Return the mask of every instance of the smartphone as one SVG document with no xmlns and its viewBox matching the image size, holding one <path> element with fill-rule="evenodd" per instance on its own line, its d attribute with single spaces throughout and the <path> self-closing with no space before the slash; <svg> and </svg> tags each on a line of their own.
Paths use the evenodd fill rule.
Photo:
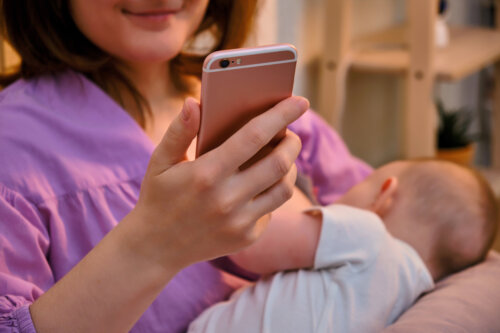
<svg viewBox="0 0 500 333">
<path fill-rule="evenodd" d="M 201 112 L 200 127 L 197 139 L 196 156 L 199 156 L 219 146 L 246 123 L 255 117 L 292 95 L 297 55 L 295 47 L 289 44 L 278 44 L 268 46 L 217 51 L 208 55 L 204 62 L 201 86 Z M 273 139 L 274 143 L 280 140 L 285 134 L 286 128 Z"/>
</svg>

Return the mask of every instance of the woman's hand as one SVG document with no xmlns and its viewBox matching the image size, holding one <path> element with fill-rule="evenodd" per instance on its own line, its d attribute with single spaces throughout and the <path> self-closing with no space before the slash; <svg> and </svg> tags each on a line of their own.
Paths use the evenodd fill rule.
<svg viewBox="0 0 500 333">
<path fill-rule="evenodd" d="M 308 109 L 308 102 L 301 98 L 290 98 L 253 120 L 219 147 L 194 161 L 186 161 L 187 148 L 195 137 L 199 126 L 199 107 L 193 99 L 187 100 L 183 112 L 173 121 L 164 138 L 153 154 L 142 187 L 138 203 L 132 212 L 128 215 L 110 232 L 67 274 L 31 305 L 30 312 L 37 332 L 128 332 L 173 276 L 189 264 L 234 252 L 253 242 L 263 230 L 266 218 L 258 220 L 290 198 L 295 178 L 294 161 L 300 149 L 300 140 L 290 132 L 269 155 L 243 171 L 238 167 L 249 159 L 278 132 Z"/>
<path fill-rule="evenodd" d="M 301 148 L 300 139 L 290 131 L 270 154 L 243 171 L 238 168 L 252 157 L 274 137 L 277 133 L 303 114 L 309 106 L 307 100 L 299 97 L 291 97 L 251 121 L 220 146 L 193 161 L 187 161 L 186 154 L 187 149 L 197 134 L 200 114 L 197 102 L 192 99 L 187 99 L 182 112 L 172 123 L 163 139 L 154 152 L 143 183 L 138 203 L 128 221 L 135 221 L 132 236 L 128 241 L 136 253 L 140 253 L 144 259 L 166 267 L 180 269 L 190 264 L 228 254 L 239 250 L 255 241 L 261 233 L 268 218 L 266 215 L 284 203 L 292 195 L 296 174 L 294 162 Z"/>
</svg>

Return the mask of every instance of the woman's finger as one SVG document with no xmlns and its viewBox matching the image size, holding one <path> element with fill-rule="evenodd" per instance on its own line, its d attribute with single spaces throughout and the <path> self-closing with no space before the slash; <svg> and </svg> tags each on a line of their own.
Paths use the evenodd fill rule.
<svg viewBox="0 0 500 333">
<path fill-rule="evenodd" d="M 261 217 L 257 219 L 254 223 L 248 224 L 246 228 L 245 229 L 244 236 L 245 234 L 244 240 L 245 240 L 242 245 L 244 247 L 248 246 L 252 244 L 260 237 L 267 227 L 268 224 L 270 220 L 271 214 L 266 214 Z"/>
<path fill-rule="evenodd" d="M 217 161 L 221 168 L 221 172 L 228 174 L 232 173 L 248 160 L 254 156 L 258 151 L 271 141 L 276 134 L 302 115 L 309 108 L 309 103 L 306 98 L 298 97 L 291 97 L 281 102 L 268 111 L 253 119 L 244 126 L 220 146 L 201 157 Z"/>
<path fill-rule="evenodd" d="M 198 102 L 193 98 L 187 98 L 185 102 L 182 110 L 170 125 L 161 141 L 154 152 L 150 162 L 150 172 L 156 176 L 179 162 L 186 160 L 186 153 L 191 143 L 194 139 L 198 131 L 200 119 L 200 112 Z"/>
<path fill-rule="evenodd" d="M 293 167 L 296 159 L 301 149 L 301 142 L 297 135 L 292 132 L 287 130 L 286 136 L 274 149 L 271 153 L 245 170 L 238 173 L 228 182 L 228 187 L 233 189 L 236 201 L 244 202 L 252 199 L 269 188 L 287 175 Z M 234 191 L 234 189 L 245 189 L 245 191 Z"/>
<path fill-rule="evenodd" d="M 294 185 L 297 174 L 297 169 L 294 164 L 289 173 L 280 181 L 264 192 L 260 194 L 252 201 L 245 208 L 248 214 L 253 214 L 256 219 L 277 209 L 293 196 Z"/>
</svg>

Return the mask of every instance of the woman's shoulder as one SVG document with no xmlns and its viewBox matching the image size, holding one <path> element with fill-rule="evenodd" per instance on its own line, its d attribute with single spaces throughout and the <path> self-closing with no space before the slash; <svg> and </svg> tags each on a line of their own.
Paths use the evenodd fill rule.
<svg viewBox="0 0 500 333">
<path fill-rule="evenodd" d="M 29 79 L 19 79 L 3 89 L 0 93 L 0 126 L 14 129 L 46 124 L 46 122 L 41 119 L 53 117 L 63 113 L 67 116 L 71 105 L 87 103 L 90 90 L 83 76 L 74 72 L 69 71 L 61 73 L 40 76 Z"/>
<path fill-rule="evenodd" d="M 31 153 L 44 145 L 44 138 L 40 136 L 44 121 L 43 114 L 51 107 L 37 101 L 37 95 L 43 96 L 43 92 L 38 92 L 39 79 L 26 80 L 21 78 L 0 91 L 0 154 L 4 163 L 0 164 L 0 183 L 5 187 L 24 194 L 27 187 L 34 187 L 35 183 L 43 181 L 40 173 L 35 171 L 41 165 L 39 156 Z"/>
<path fill-rule="evenodd" d="M 71 71 L 64 71 L 64 72 L 39 76 L 27 79 L 21 78 L 4 88 L 0 93 L 0 103 L 12 102 L 21 103 L 25 103 L 37 100 L 40 102 L 49 102 L 55 94 L 60 94 L 65 95 L 65 92 L 77 89 L 84 86 L 84 77 L 79 73 Z"/>
<path fill-rule="evenodd" d="M 148 161 L 150 152 L 147 141 L 140 137 L 134 137 L 131 131 L 138 131 L 137 125 L 102 92 L 80 75 L 71 72 L 63 74 L 41 77 L 29 80 L 18 80 L 0 93 L 0 155 L 3 163 L 0 164 L 0 183 L 27 196 L 38 196 L 33 200 L 38 201 L 47 196 L 56 196 L 85 188 L 128 179 L 141 173 Z M 128 163 L 130 159 L 136 163 Z"/>
</svg>

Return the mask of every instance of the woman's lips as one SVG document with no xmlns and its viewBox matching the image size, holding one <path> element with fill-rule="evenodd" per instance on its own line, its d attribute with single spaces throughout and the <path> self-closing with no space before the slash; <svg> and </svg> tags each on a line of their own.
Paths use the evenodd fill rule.
<svg viewBox="0 0 500 333">
<path fill-rule="evenodd" d="M 125 9 L 121 11 L 126 17 L 130 19 L 132 23 L 142 28 L 149 30 L 160 30 L 166 27 L 170 18 L 179 11 L 175 10 L 159 10 L 137 11 L 130 11 Z"/>
</svg>

